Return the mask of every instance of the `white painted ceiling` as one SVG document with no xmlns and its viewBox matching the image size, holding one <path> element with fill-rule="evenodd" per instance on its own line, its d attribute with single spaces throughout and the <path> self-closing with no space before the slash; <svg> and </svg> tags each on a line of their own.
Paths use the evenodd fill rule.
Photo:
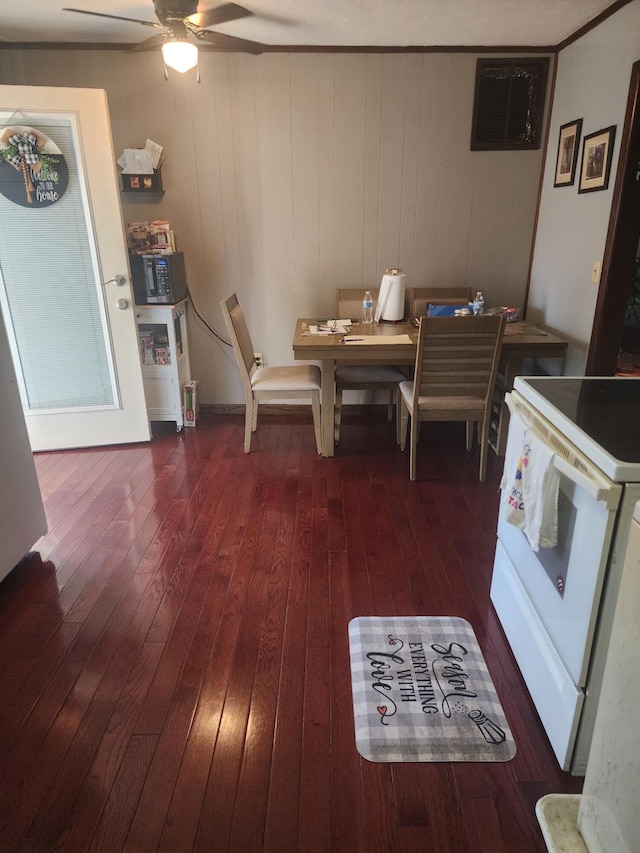
<svg viewBox="0 0 640 853">
<path fill-rule="evenodd" d="M 558 45 L 613 4 L 612 0 L 238 0 L 253 13 L 251 17 L 216 27 L 217 31 L 271 45 L 314 46 L 424 46 L 444 47 L 483 46 L 489 47 L 512 46 L 525 47 Z M 155 34 L 155 30 L 138 24 L 76 14 L 61 10 L 66 6 L 151 21 L 156 21 L 152 0 L 29 0 L 25 3 L 14 0 L 0 0 L 0 41 L 12 42 L 137 43 Z M 204 0 L 200 5 L 200 10 L 221 4 Z"/>
</svg>

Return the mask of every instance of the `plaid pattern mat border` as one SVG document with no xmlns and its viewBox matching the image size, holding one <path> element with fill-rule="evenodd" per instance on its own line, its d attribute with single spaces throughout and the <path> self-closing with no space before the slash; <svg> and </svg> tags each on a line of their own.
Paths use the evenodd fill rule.
<svg viewBox="0 0 640 853">
<path fill-rule="evenodd" d="M 516 747 L 472 627 L 467 621 L 459 617 L 358 617 L 349 622 L 349 636 L 356 743 L 359 754 L 373 762 L 459 762 L 466 761 L 503 762 L 514 758 Z"/>
</svg>

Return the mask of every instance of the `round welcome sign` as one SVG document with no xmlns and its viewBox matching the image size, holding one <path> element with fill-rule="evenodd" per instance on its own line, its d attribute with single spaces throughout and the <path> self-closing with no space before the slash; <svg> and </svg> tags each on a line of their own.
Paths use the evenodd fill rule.
<svg viewBox="0 0 640 853">
<path fill-rule="evenodd" d="M 45 135 L 31 127 L 13 126 L 5 129 L 0 136 L 0 193 L 11 201 L 22 206 L 33 208 L 47 207 L 59 200 L 66 190 L 68 181 L 68 168 L 64 157 L 57 146 Z"/>
</svg>

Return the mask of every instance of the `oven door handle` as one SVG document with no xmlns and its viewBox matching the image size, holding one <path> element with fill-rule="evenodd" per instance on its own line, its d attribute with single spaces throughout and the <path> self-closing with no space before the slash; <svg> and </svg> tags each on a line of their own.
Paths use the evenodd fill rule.
<svg viewBox="0 0 640 853">
<path fill-rule="evenodd" d="M 554 467 L 562 474 L 577 485 L 583 489 L 596 500 L 603 503 L 609 509 L 614 509 L 618 506 L 622 489 L 620 485 L 608 482 L 598 482 L 592 476 L 588 476 L 578 469 L 573 466 L 560 456 L 554 454 L 553 461 Z"/>
<path fill-rule="evenodd" d="M 623 487 L 605 477 L 587 458 L 571 445 L 555 430 L 527 406 L 522 404 L 514 393 L 506 393 L 505 400 L 512 414 L 520 418 L 527 429 L 531 430 L 554 451 L 554 465 L 558 471 L 584 490 L 597 501 L 601 502 L 610 510 L 618 507 Z"/>
</svg>

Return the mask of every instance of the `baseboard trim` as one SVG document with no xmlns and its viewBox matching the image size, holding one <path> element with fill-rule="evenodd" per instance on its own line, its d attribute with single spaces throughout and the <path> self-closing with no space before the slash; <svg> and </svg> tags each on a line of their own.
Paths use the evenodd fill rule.
<svg viewBox="0 0 640 853">
<path fill-rule="evenodd" d="M 261 404 L 259 408 L 259 416 L 279 415 L 277 416 L 290 415 L 310 414 L 310 407 L 303 405 Z M 245 404 L 200 404 L 200 414 L 221 415 L 245 415 Z M 387 409 L 387 404 L 349 404 L 343 406 L 343 414 L 354 415 L 374 414 Z"/>
</svg>

